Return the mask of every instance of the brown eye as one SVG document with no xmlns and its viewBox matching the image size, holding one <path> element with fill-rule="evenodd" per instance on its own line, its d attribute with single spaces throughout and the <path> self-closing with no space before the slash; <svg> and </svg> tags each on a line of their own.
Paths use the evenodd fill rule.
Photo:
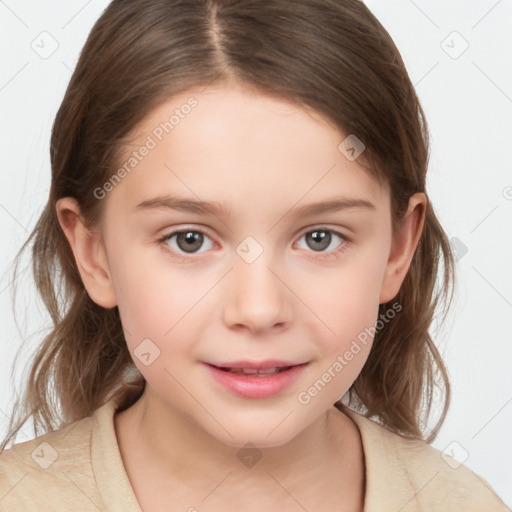
<svg viewBox="0 0 512 512">
<path fill-rule="evenodd" d="M 211 240 L 210 237 L 201 231 L 189 229 L 189 230 L 174 231 L 160 240 L 170 246 L 172 251 L 181 254 L 195 254 L 203 251 L 197 251 L 203 246 L 206 239 Z"/>
<path fill-rule="evenodd" d="M 317 230 L 306 233 L 306 240 L 308 244 L 313 250 L 318 251 L 322 251 L 327 248 L 330 244 L 332 238 L 330 232 L 325 230 Z"/>
<path fill-rule="evenodd" d="M 342 234 L 327 228 L 316 228 L 318 229 L 311 230 L 303 234 L 304 235 L 300 238 L 305 240 L 307 245 L 306 249 L 310 249 L 314 252 L 323 253 L 332 253 L 337 251 L 347 241 Z M 340 239 L 337 245 L 335 245 L 336 239 Z M 329 248 L 330 246 L 330 250 L 325 250 Z"/>
<path fill-rule="evenodd" d="M 183 232 L 177 234 L 176 242 L 179 248 L 187 252 L 194 252 L 202 246 L 204 237 L 202 233 L 195 232 L 191 231 Z"/>
</svg>

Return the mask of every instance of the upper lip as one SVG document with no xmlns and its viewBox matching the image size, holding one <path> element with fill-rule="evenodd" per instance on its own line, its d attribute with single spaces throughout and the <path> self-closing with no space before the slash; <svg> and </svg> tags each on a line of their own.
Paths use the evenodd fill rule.
<svg viewBox="0 0 512 512">
<path fill-rule="evenodd" d="M 207 362 L 205 363 L 219 368 L 249 369 L 265 369 L 296 366 L 306 363 L 304 362 L 296 362 L 286 361 L 274 359 L 267 359 L 269 360 L 257 361 L 243 361 L 221 362 Z"/>
</svg>

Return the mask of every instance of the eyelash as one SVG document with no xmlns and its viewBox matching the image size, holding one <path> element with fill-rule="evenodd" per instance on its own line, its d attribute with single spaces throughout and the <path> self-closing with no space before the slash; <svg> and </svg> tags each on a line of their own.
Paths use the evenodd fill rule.
<svg viewBox="0 0 512 512">
<path fill-rule="evenodd" d="M 318 227 L 311 228 L 301 234 L 299 239 L 308 234 L 317 231 L 323 231 L 332 233 L 338 236 L 342 240 L 339 247 L 326 253 L 320 251 L 316 253 L 320 259 L 324 259 L 339 258 L 346 249 L 347 244 L 351 242 L 347 237 L 338 231 L 325 227 L 320 226 Z M 202 234 L 213 240 L 213 239 L 208 232 L 200 228 L 186 228 L 173 231 L 165 235 L 158 239 L 158 244 L 166 244 L 166 250 L 171 253 L 171 256 L 180 259 L 185 262 L 189 261 L 194 258 L 194 252 L 189 255 L 185 255 L 178 253 L 173 249 L 172 249 L 165 243 L 174 236 L 181 233 L 186 233 L 190 232 Z M 311 252 L 315 253 L 315 251 L 307 251 Z"/>
</svg>

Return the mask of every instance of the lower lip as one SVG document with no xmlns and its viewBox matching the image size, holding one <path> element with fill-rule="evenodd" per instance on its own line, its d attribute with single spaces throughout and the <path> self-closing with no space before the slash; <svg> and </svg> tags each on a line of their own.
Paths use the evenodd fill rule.
<svg viewBox="0 0 512 512">
<path fill-rule="evenodd" d="M 214 379 L 226 389 L 239 396 L 246 398 L 258 399 L 267 398 L 276 395 L 284 390 L 296 381 L 301 374 L 307 363 L 291 367 L 290 369 L 274 374 L 262 377 L 254 376 L 248 376 L 221 370 L 209 364 L 203 363 L 209 370 Z"/>
</svg>

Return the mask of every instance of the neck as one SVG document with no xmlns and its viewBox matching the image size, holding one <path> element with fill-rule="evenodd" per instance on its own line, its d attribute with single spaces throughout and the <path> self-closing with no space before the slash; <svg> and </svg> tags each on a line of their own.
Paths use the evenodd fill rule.
<svg viewBox="0 0 512 512">
<path fill-rule="evenodd" d="M 350 418 L 332 406 L 290 441 L 280 446 L 260 448 L 252 447 L 229 446 L 217 440 L 188 417 L 172 408 L 147 386 L 138 401 L 129 408 L 116 415 L 115 420 L 119 443 L 124 461 L 135 460 L 133 466 L 150 468 L 150 473 L 165 482 L 174 482 L 192 489 L 204 489 L 205 494 L 215 488 L 218 500 L 225 494 L 225 499 L 241 491 L 247 498 L 252 493 L 256 496 L 266 495 L 271 503 L 282 501 L 284 490 L 291 496 L 304 494 L 304 490 L 319 486 L 337 495 L 353 496 L 354 503 L 360 503 L 364 493 L 362 449 L 358 430 Z M 229 474 L 229 486 L 218 486 Z"/>
</svg>

